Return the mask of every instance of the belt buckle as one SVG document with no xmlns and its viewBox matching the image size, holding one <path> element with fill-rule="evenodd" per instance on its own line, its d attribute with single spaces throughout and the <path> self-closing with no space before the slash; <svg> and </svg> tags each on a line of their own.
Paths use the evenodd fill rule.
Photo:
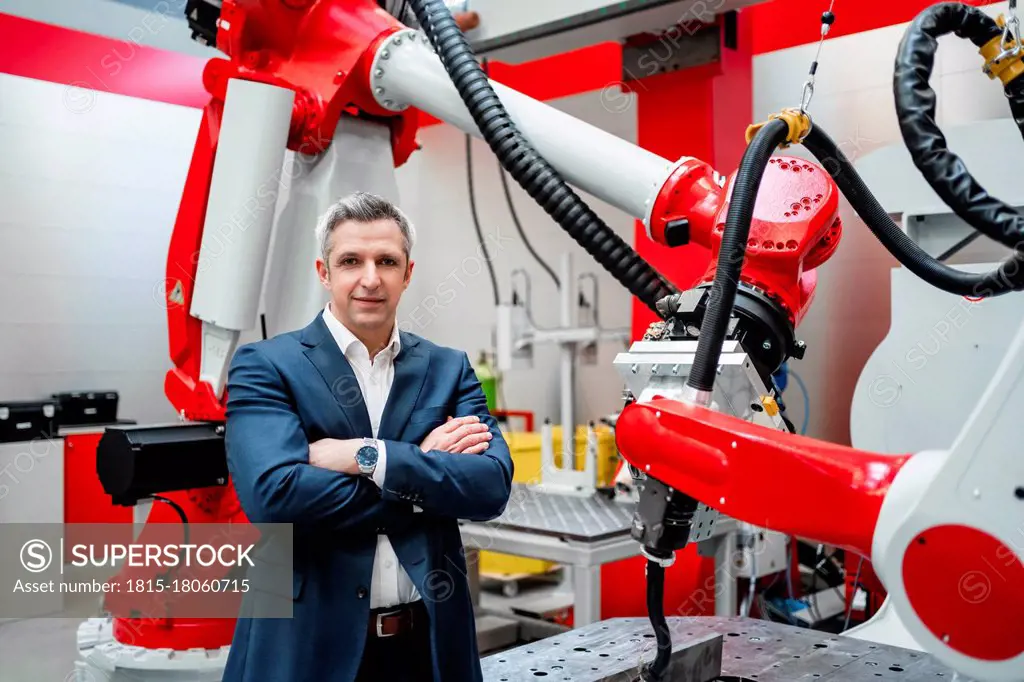
<svg viewBox="0 0 1024 682">
<path fill-rule="evenodd" d="M 395 615 L 400 613 L 402 609 L 398 609 L 388 612 L 379 614 L 375 617 L 376 623 L 376 633 L 378 638 L 383 638 L 395 636 L 398 633 L 385 634 L 382 630 L 382 621 L 384 617 Z"/>
</svg>

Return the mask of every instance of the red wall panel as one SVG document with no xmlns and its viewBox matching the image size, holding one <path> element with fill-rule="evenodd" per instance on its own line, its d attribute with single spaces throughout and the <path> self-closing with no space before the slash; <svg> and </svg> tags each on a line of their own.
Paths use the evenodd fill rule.
<svg viewBox="0 0 1024 682">
<path fill-rule="evenodd" d="M 774 0 L 745 9 L 743 14 L 748 15 L 755 28 L 753 43 L 753 52 L 759 54 L 814 42 L 820 39 L 821 14 L 829 9 L 830 0 Z M 935 0 L 890 0 L 886 2 L 866 2 L 862 0 L 836 1 L 834 11 L 836 20 L 829 32 L 829 37 L 837 37 L 875 29 L 911 21 L 919 12 L 931 5 L 938 4 Z M 971 0 L 968 4 L 981 5 L 992 4 L 998 0 Z"/>
<path fill-rule="evenodd" d="M 638 145 L 673 161 L 684 155 L 712 161 L 714 153 L 715 125 L 715 90 L 712 84 L 718 72 L 703 70 L 696 73 L 681 71 L 638 81 L 632 87 L 637 96 Z M 680 289 L 688 288 L 707 268 L 710 255 L 706 249 L 695 245 L 671 248 L 656 244 L 648 238 L 644 224 L 638 220 L 635 226 L 635 248 L 642 257 Z M 631 332 L 634 339 L 640 338 L 649 325 L 659 318 L 644 305 L 634 302 Z"/>
<path fill-rule="evenodd" d="M 64 99 L 68 107 L 85 106 L 90 95 L 84 90 L 93 90 L 131 96 L 184 106 L 201 107 L 210 99 L 202 84 L 202 71 L 207 60 L 195 56 L 137 45 L 131 41 L 122 41 L 0 13 L 0 72 L 72 86 Z"/>
<path fill-rule="evenodd" d="M 711 163 L 719 172 L 728 175 L 736 169 L 746 147 L 745 130 L 752 123 L 753 99 L 752 74 L 752 24 L 744 14 L 738 22 L 737 49 L 722 48 L 722 58 L 719 63 L 642 79 L 631 84 L 638 103 L 638 145 L 672 160 L 685 156 L 693 156 Z M 669 248 L 650 242 L 642 221 L 637 221 L 635 241 L 637 251 L 676 286 L 682 289 L 691 287 L 708 268 L 711 252 L 697 245 Z M 640 338 L 648 326 L 658 318 L 645 306 L 635 303 L 633 309 L 632 328 L 633 338 Z"/>
</svg>

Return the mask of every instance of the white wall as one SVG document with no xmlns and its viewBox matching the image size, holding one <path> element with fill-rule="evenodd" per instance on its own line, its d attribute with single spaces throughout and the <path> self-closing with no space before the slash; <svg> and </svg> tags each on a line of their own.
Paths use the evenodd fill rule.
<svg viewBox="0 0 1024 682">
<path fill-rule="evenodd" d="M 820 270 L 817 297 L 798 333 L 810 346 L 804 361 L 791 363 L 808 385 L 812 406 L 809 434 L 839 443 L 850 443 L 849 422 L 851 400 L 858 377 L 869 356 L 888 331 L 890 311 L 890 270 L 897 265 L 843 199 L 841 208 L 844 230 L 841 245 L 831 260 Z M 880 147 L 901 142 L 892 91 L 892 76 L 897 48 L 908 24 L 904 24 L 828 40 L 824 46 L 810 112 L 816 124 L 826 130 L 852 162 Z M 1001 87 L 981 74 L 978 53 L 969 42 L 947 36 L 941 40 L 931 83 L 938 96 L 937 123 L 944 128 L 981 120 L 1010 116 Z M 757 120 L 799 101 L 801 86 L 818 45 L 814 44 L 777 51 L 754 58 L 754 113 Z M 805 413 L 796 385 L 786 391 L 792 418 L 799 427 Z M 998 258 L 1003 251 L 979 241 L 970 249 L 973 259 Z M 1006 11 L 1006 2 L 982 8 L 993 16 Z M 991 158 L 964 158 L 968 165 L 993 162 Z M 1011 148 L 1018 148 L 1020 139 L 1006 141 Z M 792 153 L 810 157 L 801 147 Z"/>
<path fill-rule="evenodd" d="M 60 390 L 114 389 L 121 393 L 120 416 L 146 422 L 169 420 L 174 415 L 163 395 L 163 376 L 169 367 L 166 318 L 161 289 L 168 245 L 199 121 L 199 111 L 99 92 L 87 102 L 90 107 L 68 106 L 66 86 L 0 74 L 0 225 L 0 400 L 38 399 Z"/>
</svg>

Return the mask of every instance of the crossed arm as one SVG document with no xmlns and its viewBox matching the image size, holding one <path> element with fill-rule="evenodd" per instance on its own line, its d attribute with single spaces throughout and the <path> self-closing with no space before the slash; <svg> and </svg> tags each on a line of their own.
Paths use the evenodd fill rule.
<svg viewBox="0 0 1024 682">
<path fill-rule="evenodd" d="M 414 505 L 438 515 L 471 520 L 487 520 L 501 515 L 511 491 L 512 462 L 506 445 L 486 407 L 486 401 L 466 357 L 461 375 L 455 409 L 454 420 L 434 432 L 420 445 L 386 440 L 387 464 L 385 479 L 377 484 L 352 472 L 356 441 L 319 442 L 311 448 L 282 377 L 258 346 L 250 345 L 238 349 L 229 372 L 226 438 L 228 467 L 242 507 L 252 522 L 313 525 L 338 530 L 380 527 L 409 518 Z M 445 452 L 439 448 L 465 441 L 464 436 L 484 433 L 468 427 L 474 424 L 485 425 L 490 439 L 463 446 L 464 452 Z M 469 447 L 479 448 L 486 445 L 479 454 L 468 454 Z"/>
</svg>

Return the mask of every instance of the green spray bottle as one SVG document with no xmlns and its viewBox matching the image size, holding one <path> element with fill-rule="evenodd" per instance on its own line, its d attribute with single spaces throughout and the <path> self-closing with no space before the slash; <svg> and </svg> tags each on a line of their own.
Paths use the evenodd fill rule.
<svg viewBox="0 0 1024 682">
<path fill-rule="evenodd" d="M 497 408 L 496 402 L 497 394 L 497 375 L 488 360 L 486 351 L 480 351 L 477 362 L 473 368 L 479 381 L 486 399 L 488 409 L 492 412 Z"/>
</svg>

